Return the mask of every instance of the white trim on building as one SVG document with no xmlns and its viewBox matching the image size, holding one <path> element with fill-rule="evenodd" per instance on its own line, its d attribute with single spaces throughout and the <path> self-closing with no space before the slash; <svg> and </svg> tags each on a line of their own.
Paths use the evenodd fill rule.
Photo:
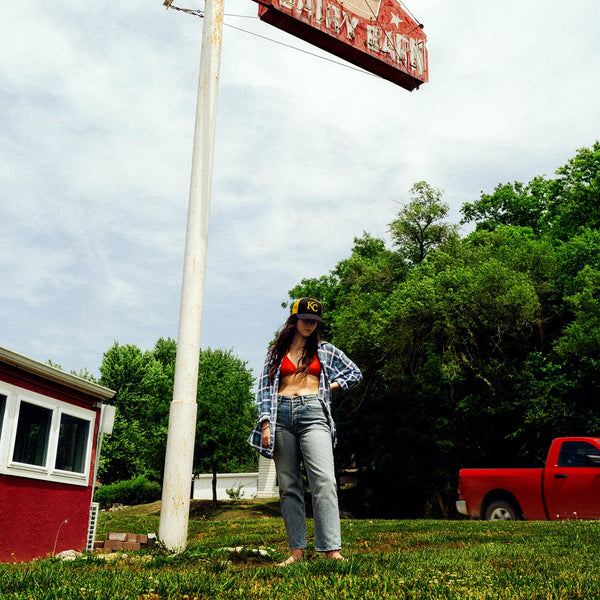
<svg viewBox="0 0 600 600">
<path fill-rule="evenodd" d="M 256 498 L 270 498 L 279 496 L 279 491 L 277 483 L 274 459 L 273 461 L 259 454 L 259 467 Z"/>
</svg>

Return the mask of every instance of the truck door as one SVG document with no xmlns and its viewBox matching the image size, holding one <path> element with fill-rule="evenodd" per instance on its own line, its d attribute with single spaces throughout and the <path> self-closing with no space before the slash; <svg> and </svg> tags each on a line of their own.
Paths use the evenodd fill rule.
<svg viewBox="0 0 600 600">
<path fill-rule="evenodd" d="M 550 519 L 600 519 L 600 450 L 590 443 L 583 441 L 564 441 L 561 447 L 556 465 L 547 465 L 544 474 L 544 495 Z"/>
</svg>

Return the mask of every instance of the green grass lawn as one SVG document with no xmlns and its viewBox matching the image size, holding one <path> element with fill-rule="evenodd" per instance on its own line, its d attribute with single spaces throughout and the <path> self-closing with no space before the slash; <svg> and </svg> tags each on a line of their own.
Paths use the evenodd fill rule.
<svg viewBox="0 0 600 600">
<path fill-rule="evenodd" d="M 600 599 L 600 522 L 579 521 L 555 523 L 539 522 L 491 522 L 422 520 L 342 520 L 345 562 L 326 561 L 309 547 L 306 561 L 286 568 L 275 567 L 275 562 L 287 556 L 284 529 L 276 503 L 260 501 L 222 502 L 218 510 L 212 510 L 209 503 L 194 501 L 191 508 L 188 549 L 176 556 L 158 550 L 132 553 L 110 561 L 92 554 L 69 562 L 50 558 L 25 564 L 0 565 L 0 598 L 29 599 L 224 599 L 247 598 L 270 599 L 378 599 L 382 598 L 421 599 Z M 134 533 L 158 532 L 160 504 L 156 503 L 101 515 L 97 538 L 104 539 L 110 530 Z M 261 548 L 268 549 L 265 557 L 252 552 Z M 242 545 L 243 551 L 230 550 Z"/>
</svg>

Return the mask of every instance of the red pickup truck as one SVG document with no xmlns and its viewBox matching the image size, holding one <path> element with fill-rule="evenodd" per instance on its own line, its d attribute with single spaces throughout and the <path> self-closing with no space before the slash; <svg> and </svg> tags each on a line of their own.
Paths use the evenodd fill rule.
<svg viewBox="0 0 600 600">
<path fill-rule="evenodd" d="M 481 469 L 460 469 L 458 481 L 458 499 L 456 506 L 459 513 L 475 518 L 512 520 L 516 519 L 539 520 L 600 519 L 600 438 L 590 437 L 565 437 L 552 440 L 544 468 Z"/>
</svg>

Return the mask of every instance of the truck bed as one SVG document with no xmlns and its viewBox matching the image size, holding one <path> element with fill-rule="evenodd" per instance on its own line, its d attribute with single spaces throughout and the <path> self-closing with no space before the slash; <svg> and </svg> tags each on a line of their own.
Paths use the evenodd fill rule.
<svg viewBox="0 0 600 600">
<path fill-rule="evenodd" d="M 556 437 L 552 442 L 548 451 L 544 468 L 533 468 L 462 469 L 459 473 L 459 498 L 456 505 L 458 512 L 476 518 L 501 519 L 513 519 L 524 518 L 529 520 L 600 519 L 600 437 Z"/>
<path fill-rule="evenodd" d="M 472 517 L 479 518 L 484 518 L 486 509 L 495 498 L 515 499 L 515 503 L 520 507 L 522 517 L 529 520 L 534 519 L 548 519 L 542 499 L 543 468 L 492 468 L 479 469 L 461 469 L 459 473 L 459 496 L 470 498 L 469 506 L 465 508 Z"/>
</svg>

